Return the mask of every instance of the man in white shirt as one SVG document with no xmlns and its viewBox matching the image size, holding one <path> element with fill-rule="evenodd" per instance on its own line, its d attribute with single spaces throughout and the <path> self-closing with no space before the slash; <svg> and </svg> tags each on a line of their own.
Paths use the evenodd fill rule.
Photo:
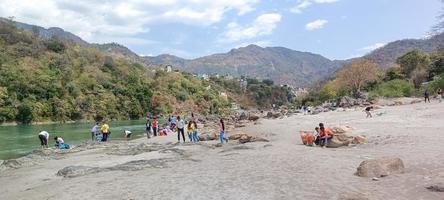
<svg viewBox="0 0 444 200">
<path fill-rule="evenodd" d="M 184 142 L 185 142 L 184 130 L 185 124 L 184 120 L 179 117 L 181 116 L 177 116 L 177 123 L 178 137 L 178 141 L 180 144 L 180 136 L 181 134 Z"/>
<path fill-rule="evenodd" d="M 46 148 L 50 148 L 48 147 L 49 133 L 46 131 L 40 131 L 38 135 L 38 136 L 40 140 L 42 149 L 46 147 Z"/>
</svg>

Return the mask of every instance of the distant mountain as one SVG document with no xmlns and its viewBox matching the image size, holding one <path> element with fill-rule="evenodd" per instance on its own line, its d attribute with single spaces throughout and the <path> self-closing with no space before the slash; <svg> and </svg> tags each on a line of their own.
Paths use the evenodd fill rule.
<svg viewBox="0 0 444 200">
<path fill-rule="evenodd" d="M 374 62 L 385 68 L 396 65 L 396 59 L 406 53 L 415 49 L 419 49 L 429 53 L 434 52 L 440 47 L 444 45 L 444 33 L 441 33 L 432 37 L 424 39 L 408 39 L 400 40 L 393 42 L 389 43 L 382 47 L 373 51 L 367 55 L 363 57 L 373 61 Z"/>
<path fill-rule="evenodd" d="M 175 56 L 167 55 L 162 55 L 155 57 L 145 57 L 146 59 L 155 64 L 171 65 L 185 71 L 201 74 L 211 74 L 230 75 L 238 77 L 242 75 L 261 79 L 270 79 L 280 84 L 287 84 L 295 86 L 306 86 L 321 78 L 330 74 L 336 70 L 341 66 L 341 62 L 332 61 L 320 55 L 306 52 L 301 52 L 281 47 L 268 47 L 264 48 L 254 45 L 248 45 L 250 46 L 233 49 L 227 53 L 216 54 L 191 60 L 183 59 Z"/>
<path fill-rule="evenodd" d="M 141 57 L 126 47 L 117 43 L 99 44 L 92 44 L 85 41 L 81 38 L 60 28 L 48 28 L 16 22 L 18 27 L 36 33 L 40 38 L 47 39 L 55 37 L 68 41 L 73 42 L 81 46 L 98 48 L 106 54 L 115 57 L 124 58 L 141 63 L 143 63 L 147 66 L 154 65 L 171 65 L 175 68 L 192 73 L 201 74 L 214 74 L 252 77 L 262 79 L 271 79 L 280 84 L 287 84 L 300 87 L 307 86 L 322 78 L 330 75 L 352 59 L 344 61 L 336 60 L 332 61 L 320 55 L 307 52 L 302 52 L 289 49 L 282 47 L 268 47 L 264 48 L 254 45 L 233 49 L 226 53 L 215 54 L 194 59 L 186 59 L 167 54 L 156 56 Z M 409 39 L 394 41 L 361 57 L 374 61 L 382 67 L 389 67 L 395 65 L 396 59 L 411 50 L 418 49 L 428 52 L 435 52 L 440 46 L 444 45 L 444 34 L 440 34 L 426 39 Z M 1 17 L 0 20 L 7 20 Z"/>
</svg>

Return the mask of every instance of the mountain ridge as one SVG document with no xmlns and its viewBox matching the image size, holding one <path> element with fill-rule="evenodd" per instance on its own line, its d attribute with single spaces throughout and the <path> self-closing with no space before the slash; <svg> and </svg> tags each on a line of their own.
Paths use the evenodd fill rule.
<svg viewBox="0 0 444 200">
<path fill-rule="evenodd" d="M 196 74 L 212 74 L 229 75 L 237 77 L 246 76 L 263 79 L 270 79 L 280 84 L 286 84 L 298 87 L 305 87 L 310 85 L 320 79 L 330 75 L 346 64 L 353 60 L 362 58 L 371 60 L 383 68 L 396 66 L 396 59 L 411 50 L 418 49 L 428 52 L 434 52 L 444 44 L 444 33 L 439 34 L 429 38 L 421 39 L 403 39 L 388 43 L 384 46 L 374 50 L 363 56 L 346 60 L 331 60 L 319 54 L 294 50 L 284 47 L 262 47 L 252 44 L 244 47 L 234 48 L 227 52 L 223 53 L 217 53 L 200 57 L 193 59 L 186 59 L 170 54 L 163 54 L 156 56 L 141 56 L 122 45 L 115 43 L 109 43 L 101 44 L 89 43 L 77 36 L 60 28 L 52 27 L 47 29 L 39 26 L 16 22 L 17 26 L 23 29 L 28 30 L 37 34 L 44 39 L 48 39 L 55 36 L 61 39 L 73 42 L 82 46 L 94 47 L 109 55 L 121 58 L 125 58 L 131 61 L 145 64 L 145 66 L 160 65 L 171 65 L 177 69 Z"/>
</svg>

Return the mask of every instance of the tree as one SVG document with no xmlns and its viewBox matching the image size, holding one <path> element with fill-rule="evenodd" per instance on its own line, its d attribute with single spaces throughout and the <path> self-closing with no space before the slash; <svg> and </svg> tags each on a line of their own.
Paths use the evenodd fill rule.
<svg viewBox="0 0 444 200">
<path fill-rule="evenodd" d="M 438 21 L 438 23 L 431 28 L 431 34 L 437 34 L 443 32 L 444 28 L 444 6 L 443 7 L 441 10 L 440 14 L 436 17 Z M 444 5 L 444 4 L 444 0 L 440 0 L 443 5 Z"/>
<path fill-rule="evenodd" d="M 396 60 L 397 64 L 399 64 L 401 68 L 401 72 L 408 78 L 411 78 L 412 72 L 416 70 L 417 69 L 427 69 L 430 63 L 430 56 L 426 53 L 419 50 L 414 50 L 407 53 L 400 57 Z"/>
<path fill-rule="evenodd" d="M 430 55 L 426 53 L 419 50 L 413 50 L 398 58 L 396 62 L 400 65 L 402 73 L 414 83 L 415 87 L 415 88 L 419 88 L 422 83 L 426 81 L 428 76 L 427 71 L 431 61 L 430 60 Z"/>
<path fill-rule="evenodd" d="M 369 82 L 377 79 L 378 77 L 379 68 L 378 65 L 368 60 L 361 59 L 363 60 L 358 60 L 354 61 L 350 64 L 345 65 L 337 74 L 337 80 L 340 87 L 345 87 L 351 90 L 355 94 L 359 93 L 364 85 Z"/>
</svg>

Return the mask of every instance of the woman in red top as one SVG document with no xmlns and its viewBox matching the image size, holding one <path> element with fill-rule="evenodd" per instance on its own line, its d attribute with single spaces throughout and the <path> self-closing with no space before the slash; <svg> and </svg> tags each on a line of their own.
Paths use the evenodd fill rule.
<svg viewBox="0 0 444 200">
<path fill-rule="evenodd" d="M 157 120 L 155 116 L 152 123 L 153 135 L 156 136 L 157 136 L 158 121 Z"/>
</svg>

